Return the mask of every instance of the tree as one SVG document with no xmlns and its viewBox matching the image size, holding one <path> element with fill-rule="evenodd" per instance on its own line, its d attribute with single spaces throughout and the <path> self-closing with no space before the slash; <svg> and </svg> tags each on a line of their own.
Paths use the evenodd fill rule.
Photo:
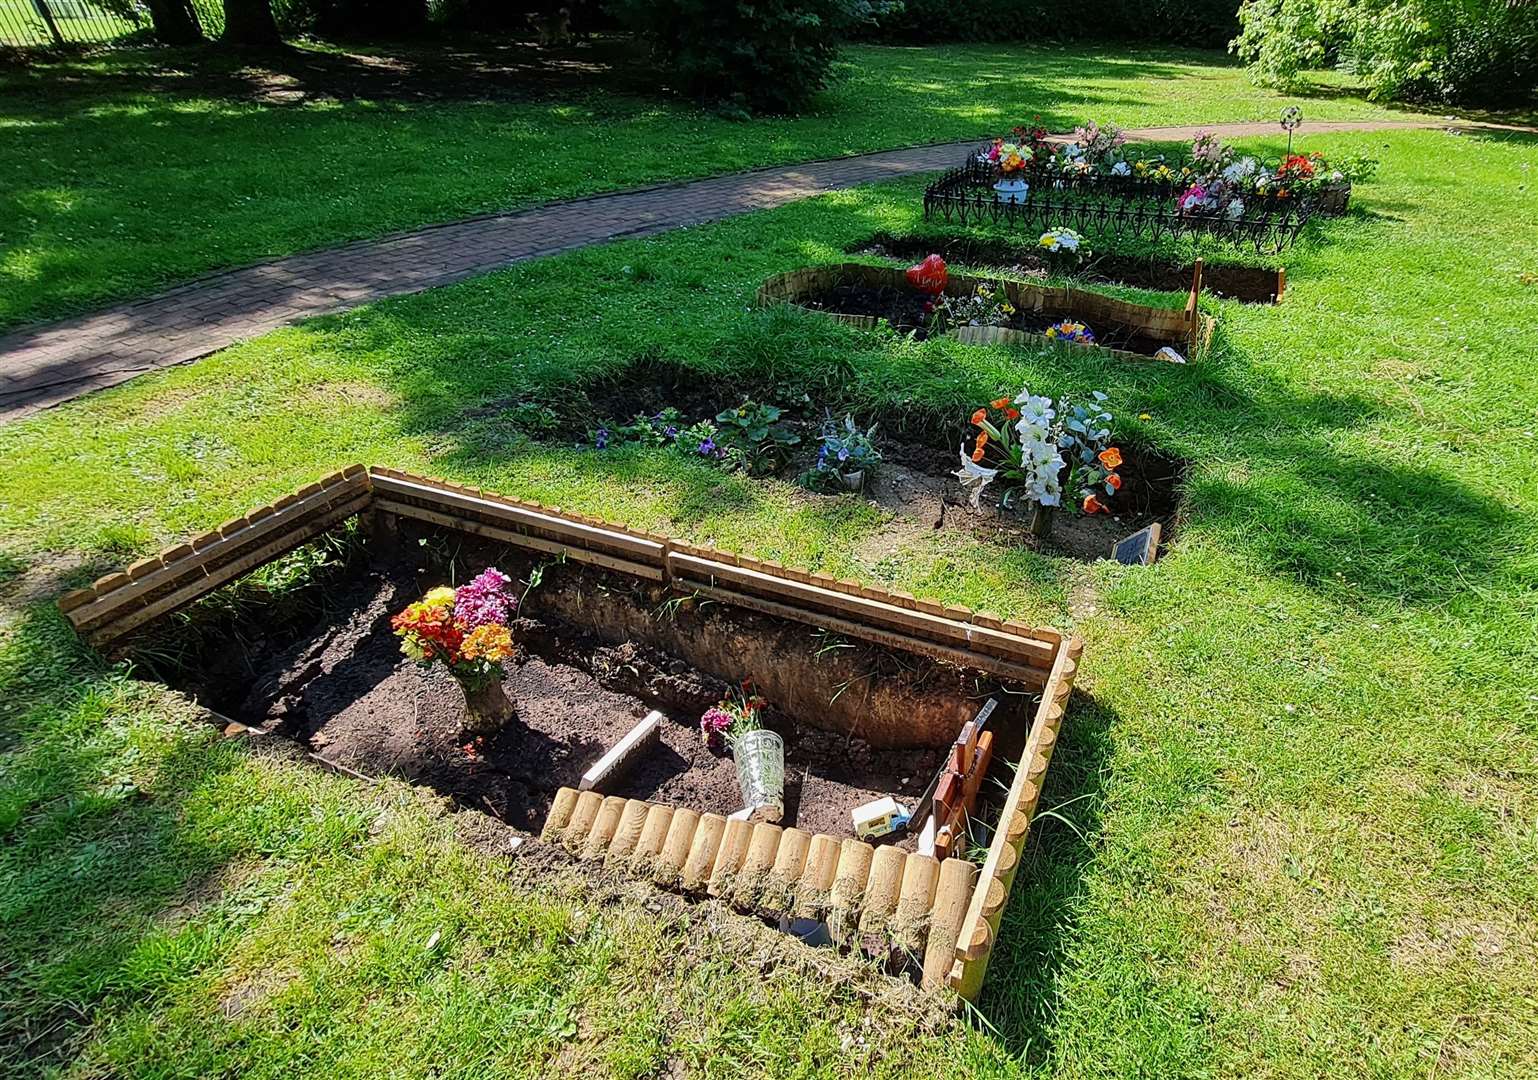
<svg viewBox="0 0 1538 1080">
<path fill-rule="evenodd" d="M 1295 82 L 1302 72 L 1332 59 L 1362 80 L 1372 97 L 1444 102 L 1467 106 L 1496 106 L 1522 103 L 1538 85 L 1538 4 L 1527 0 L 1245 0 L 1239 11 L 1242 32 L 1229 47 L 1250 61 L 1260 81 L 1283 85 Z"/>
<path fill-rule="evenodd" d="M 889 6 L 884 0 L 761 0 L 752 4 L 717 0 L 609 0 L 608 9 L 623 23 L 649 40 L 659 59 L 673 69 L 689 92 L 761 111 L 796 111 L 827 83 L 838 46 L 855 27 Z"/>
<path fill-rule="evenodd" d="M 272 12 L 270 0 L 224 0 L 225 26 L 220 39 L 221 44 L 245 48 L 275 47 L 282 43 Z"/>
<path fill-rule="evenodd" d="M 204 40 L 202 29 L 196 15 L 188 0 L 145 0 L 157 40 L 167 45 L 193 45 Z"/>
</svg>

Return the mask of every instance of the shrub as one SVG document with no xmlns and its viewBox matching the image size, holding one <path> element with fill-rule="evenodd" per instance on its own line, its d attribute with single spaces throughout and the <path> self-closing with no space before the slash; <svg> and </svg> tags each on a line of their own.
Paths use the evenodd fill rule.
<svg viewBox="0 0 1538 1080">
<path fill-rule="evenodd" d="M 1238 0 L 1093 0 L 1071 4 L 1061 0 L 969 0 L 965 4 L 947 0 L 905 0 L 901 9 L 881 16 L 868 36 L 878 40 L 924 43 L 948 41 L 1061 41 L 1085 39 L 1123 39 L 1221 47 L 1237 32 L 1236 12 Z"/>
<path fill-rule="evenodd" d="M 1441 102 L 1469 106 L 1494 106 L 1523 103 L 1538 85 L 1538 4 L 1491 0 L 1245 0 L 1239 11 L 1242 30 L 1230 47 L 1249 61 L 1261 82 L 1285 86 L 1296 82 L 1301 72 L 1333 60 L 1363 81 L 1372 97 Z"/>
<path fill-rule="evenodd" d="M 840 40 L 877 10 L 871 0 L 763 0 L 754 4 L 709 0 L 610 0 L 609 9 L 620 21 L 650 41 L 659 59 L 676 72 L 687 92 L 757 111 L 795 112 L 826 84 Z"/>
</svg>

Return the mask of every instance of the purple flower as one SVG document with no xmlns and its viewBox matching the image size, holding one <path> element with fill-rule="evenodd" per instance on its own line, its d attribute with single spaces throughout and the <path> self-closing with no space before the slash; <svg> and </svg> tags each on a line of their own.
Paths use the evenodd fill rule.
<svg viewBox="0 0 1538 1080">
<path fill-rule="evenodd" d="M 702 715 L 700 723 L 702 733 L 710 750 L 717 753 L 724 751 L 726 733 L 735 721 L 729 713 L 717 706 L 713 706 Z"/>
<path fill-rule="evenodd" d="M 470 582 L 456 589 L 454 611 L 456 620 L 466 632 L 484 625 L 508 625 L 517 607 L 517 597 L 510 591 L 511 579 L 496 568 L 488 568 Z"/>
<path fill-rule="evenodd" d="M 850 455 L 848 448 L 840 448 L 837 455 L 838 460 L 841 462 L 847 461 Z"/>
<path fill-rule="evenodd" d="M 668 425 L 663 432 L 665 438 L 670 440 L 675 439 L 678 433 L 677 427 L 673 425 Z"/>
<path fill-rule="evenodd" d="M 595 445 L 596 449 L 601 450 L 607 449 L 609 436 L 609 430 L 605 427 L 600 427 L 596 433 L 595 438 Z"/>
<path fill-rule="evenodd" d="M 708 457 L 714 455 L 717 449 L 716 444 L 712 438 L 707 438 L 700 443 L 698 449 L 698 453 L 702 456 Z"/>
</svg>

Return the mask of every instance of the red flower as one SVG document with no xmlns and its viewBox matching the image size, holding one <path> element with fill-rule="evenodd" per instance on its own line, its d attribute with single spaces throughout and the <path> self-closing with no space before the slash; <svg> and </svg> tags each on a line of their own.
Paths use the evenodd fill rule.
<svg viewBox="0 0 1538 1080">
<path fill-rule="evenodd" d="M 1123 482 L 1117 473 L 1111 472 L 1106 476 L 1105 481 L 1113 490 L 1120 490 Z"/>
<path fill-rule="evenodd" d="M 1109 508 L 1100 502 L 1094 494 L 1090 494 L 1085 497 L 1082 507 L 1084 512 L 1088 514 L 1093 514 L 1099 512 L 1109 512 Z"/>
<path fill-rule="evenodd" d="M 986 419 L 987 415 L 986 408 L 978 408 L 971 417 L 971 423 L 976 426 L 982 426 Z"/>
<path fill-rule="evenodd" d="M 975 448 L 971 456 L 971 460 L 975 463 L 981 461 L 984 455 L 984 451 L 989 437 L 985 431 L 978 434 Z"/>
</svg>

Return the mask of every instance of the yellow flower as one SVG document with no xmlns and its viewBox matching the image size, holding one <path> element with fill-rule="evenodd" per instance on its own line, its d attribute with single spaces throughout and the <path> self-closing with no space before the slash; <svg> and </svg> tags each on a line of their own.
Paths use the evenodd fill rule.
<svg viewBox="0 0 1538 1080">
<path fill-rule="evenodd" d="M 429 591 L 424 597 L 422 603 L 428 607 L 452 606 L 455 599 L 455 589 L 448 587 L 438 587 Z"/>
<path fill-rule="evenodd" d="M 1151 414 L 1146 412 L 1139 415 L 1139 420 L 1151 420 L 1152 418 Z"/>
<path fill-rule="evenodd" d="M 485 660 L 495 662 L 505 661 L 513 655 L 514 647 L 508 627 L 498 624 L 487 624 L 473 630 L 464 640 L 461 649 L 462 656 L 469 660 Z"/>
</svg>

